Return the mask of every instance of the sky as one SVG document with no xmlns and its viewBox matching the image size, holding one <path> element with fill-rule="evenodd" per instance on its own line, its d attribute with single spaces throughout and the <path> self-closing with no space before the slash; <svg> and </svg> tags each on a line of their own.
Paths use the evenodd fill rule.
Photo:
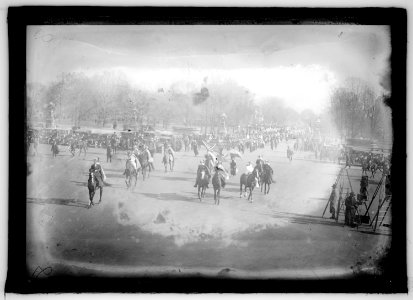
<svg viewBox="0 0 413 300">
<path fill-rule="evenodd" d="M 167 89 L 172 85 L 184 92 L 212 83 L 224 82 L 228 80 L 235 81 L 250 91 L 258 101 L 272 97 L 284 100 L 287 105 L 299 111 L 311 109 L 319 113 L 328 103 L 332 90 L 349 77 L 357 77 L 369 83 L 379 95 L 382 91 L 380 80 L 389 68 L 388 59 L 391 53 L 389 28 L 385 26 L 343 25 L 249 25 L 191 26 L 139 25 L 131 26 L 71 25 L 65 26 L 28 26 L 27 61 L 27 82 L 47 83 L 59 79 L 62 72 L 83 72 L 90 75 L 107 70 L 123 73 L 136 86 L 145 90 Z"/>
</svg>

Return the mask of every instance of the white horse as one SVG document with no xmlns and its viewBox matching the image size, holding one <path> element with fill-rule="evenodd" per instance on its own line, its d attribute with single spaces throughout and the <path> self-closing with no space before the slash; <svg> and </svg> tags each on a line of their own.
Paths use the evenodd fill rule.
<svg viewBox="0 0 413 300">
<path fill-rule="evenodd" d="M 132 177 L 135 181 L 134 186 L 136 186 L 138 172 L 141 168 L 141 166 L 139 160 L 135 154 L 131 154 L 127 160 L 126 162 L 126 166 L 124 174 L 125 176 L 125 181 L 128 188 L 130 188 L 132 183 Z"/>
</svg>

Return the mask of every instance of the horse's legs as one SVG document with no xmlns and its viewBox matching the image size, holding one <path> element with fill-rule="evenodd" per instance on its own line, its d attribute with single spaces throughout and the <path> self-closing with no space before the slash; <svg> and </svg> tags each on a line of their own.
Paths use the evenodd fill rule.
<svg viewBox="0 0 413 300">
<path fill-rule="evenodd" d="M 90 208 L 93 203 L 94 191 L 89 191 L 89 204 L 88 208 Z"/>
<path fill-rule="evenodd" d="M 242 182 L 240 185 L 240 199 L 242 196 Z"/>
<path fill-rule="evenodd" d="M 100 188 L 100 195 L 99 204 L 102 200 L 103 189 L 101 186 Z"/>
<path fill-rule="evenodd" d="M 270 188 L 270 183 L 268 183 L 268 189 L 267 194 L 269 194 Z"/>
<path fill-rule="evenodd" d="M 201 200 L 201 196 L 202 198 L 201 192 L 202 194 L 201 190 L 201 186 L 199 184 L 198 187 L 198 196 L 200 202 Z"/>
<path fill-rule="evenodd" d="M 221 204 L 220 203 L 220 189 L 218 189 L 217 194 L 217 205 Z"/>
</svg>

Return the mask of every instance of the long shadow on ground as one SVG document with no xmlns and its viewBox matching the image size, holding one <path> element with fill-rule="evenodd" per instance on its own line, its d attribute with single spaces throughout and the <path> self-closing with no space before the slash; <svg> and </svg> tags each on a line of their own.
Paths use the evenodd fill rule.
<svg viewBox="0 0 413 300">
<path fill-rule="evenodd" d="M 270 216 L 274 218 L 279 218 L 288 219 L 290 223 L 298 224 L 302 224 L 309 225 L 307 224 L 323 225 L 339 227 L 344 227 L 344 224 L 333 221 L 335 220 L 326 219 L 321 217 L 309 215 L 291 213 L 283 212 L 269 212 L 267 213 L 262 213 L 262 214 Z M 381 232 L 377 232 L 369 231 L 367 223 L 363 225 L 360 225 L 358 229 L 356 228 L 352 229 L 353 231 L 357 231 L 361 233 L 379 235 L 384 235 L 391 236 L 391 234 Z"/>
<path fill-rule="evenodd" d="M 194 193 L 194 196 L 187 196 L 175 193 L 158 193 L 160 194 L 152 193 L 140 193 L 143 195 L 147 197 L 153 198 L 158 200 L 171 201 L 180 201 L 195 202 L 199 201 L 198 199 L 198 195 Z"/>
<path fill-rule="evenodd" d="M 28 197 L 26 201 L 30 203 L 41 204 L 52 204 L 59 205 L 72 206 L 86 208 L 88 207 L 88 203 L 83 202 L 78 200 L 79 199 L 74 199 L 54 198 L 34 198 Z"/>
</svg>

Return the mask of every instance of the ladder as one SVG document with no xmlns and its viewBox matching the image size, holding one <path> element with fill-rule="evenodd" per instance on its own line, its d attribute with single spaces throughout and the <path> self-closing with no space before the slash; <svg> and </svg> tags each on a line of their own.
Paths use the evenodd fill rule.
<svg viewBox="0 0 413 300">
<path fill-rule="evenodd" d="M 335 182 L 336 187 L 341 179 L 343 170 L 345 169 L 343 168 L 342 168 L 339 173 L 337 178 Z M 329 200 L 328 200 L 322 215 L 322 219 L 323 218 L 329 205 L 331 201 L 330 197 L 329 196 Z M 342 188 L 342 184 L 340 188 L 340 193 L 339 193 L 341 196 Z M 338 215 L 339 207 L 338 209 L 337 213 Z M 336 218 L 337 220 L 337 217 Z"/>
<path fill-rule="evenodd" d="M 385 187 L 386 186 L 382 185 L 379 198 L 379 205 L 377 211 L 374 216 L 370 224 L 370 226 L 372 226 L 374 222 L 373 230 L 376 231 L 378 224 L 378 227 L 384 226 L 386 227 L 390 227 L 391 225 L 391 215 L 389 212 L 391 208 L 392 195 L 386 195 L 385 191 Z M 380 218 L 380 223 L 379 221 Z"/>
</svg>

